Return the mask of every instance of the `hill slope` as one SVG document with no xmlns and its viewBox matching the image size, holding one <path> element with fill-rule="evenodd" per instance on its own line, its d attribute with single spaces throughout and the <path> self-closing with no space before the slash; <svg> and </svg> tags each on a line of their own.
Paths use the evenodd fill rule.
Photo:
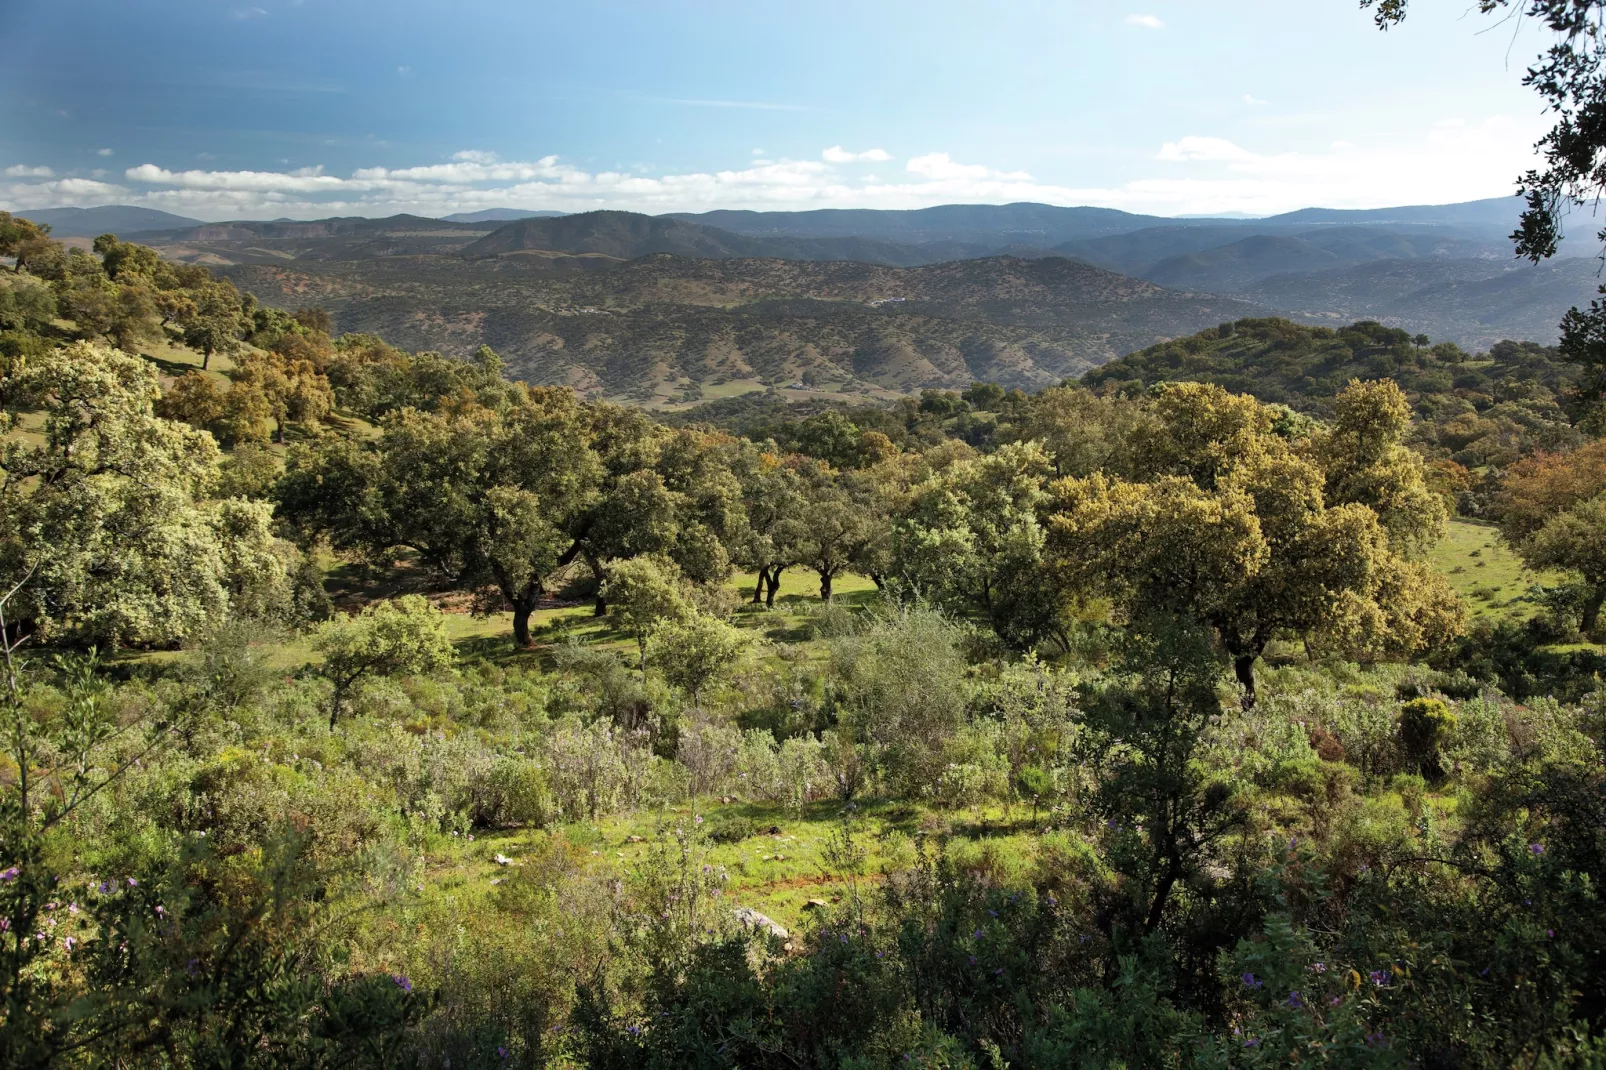
<svg viewBox="0 0 1606 1070">
<path fill-rule="evenodd" d="M 1484 411 L 1504 403 L 1546 401 L 1563 396 L 1577 378 L 1578 367 L 1561 360 L 1557 351 L 1528 343 L 1498 343 L 1479 360 L 1453 346 L 1417 347 L 1405 331 L 1366 321 L 1335 329 L 1297 324 L 1284 319 L 1242 320 L 1137 351 L 1084 374 L 1083 383 L 1093 387 L 1121 384 L 1144 388 L 1166 381 L 1212 382 L 1239 393 L 1317 413 L 1325 413 L 1338 392 L 1352 379 L 1392 378 L 1401 385 L 1425 417 L 1448 417 L 1462 411 Z M 1546 418 L 1559 418 L 1559 409 Z"/>
<path fill-rule="evenodd" d="M 466 355 L 483 343 L 498 350 L 515 373 L 534 382 L 571 384 L 589 393 L 651 401 L 811 380 L 840 393 L 904 392 L 927 387 L 962 387 L 979 378 L 1032 389 L 1057 382 L 1133 349 L 1254 311 L 1243 302 L 1169 290 L 1066 259 L 980 259 L 909 268 L 847 262 L 690 258 L 659 254 L 591 273 L 532 272 L 505 258 L 474 260 L 432 256 L 279 267 L 260 265 L 226 268 L 227 274 L 266 303 L 286 307 L 317 303 L 333 311 L 340 331 L 377 330 L 399 345 Z"/>
</svg>

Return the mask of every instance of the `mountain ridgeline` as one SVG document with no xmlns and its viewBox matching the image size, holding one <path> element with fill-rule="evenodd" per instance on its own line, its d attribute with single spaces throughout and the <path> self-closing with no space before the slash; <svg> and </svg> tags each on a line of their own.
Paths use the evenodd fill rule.
<svg viewBox="0 0 1606 1070">
<path fill-rule="evenodd" d="M 263 301 L 290 309 L 314 302 L 330 309 L 339 330 L 381 332 L 408 346 L 464 356 L 489 343 L 528 379 L 654 405 L 689 403 L 767 387 L 840 398 L 954 387 L 977 377 L 1030 389 L 1228 319 L 1275 317 L 1332 328 L 1367 319 L 1479 352 L 1509 337 L 1551 343 L 1562 313 L 1591 299 L 1598 284 L 1592 259 L 1555 259 L 1537 267 L 1512 259 L 1507 237 L 1518 212 L 1513 198 L 1357 212 L 1307 209 L 1266 219 L 1168 219 L 1104 209 L 1037 205 L 951 205 L 913 211 L 716 212 L 657 216 L 607 210 L 568 215 L 495 209 L 438 219 L 410 216 L 204 223 L 136 234 L 169 258 L 218 268 Z"/>
</svg>

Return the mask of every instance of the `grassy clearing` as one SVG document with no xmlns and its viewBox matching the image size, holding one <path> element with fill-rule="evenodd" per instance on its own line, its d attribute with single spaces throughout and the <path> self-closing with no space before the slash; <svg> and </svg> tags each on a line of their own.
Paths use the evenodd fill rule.
<svg viewBox="0 0 1606 1070">
<path fill-rule="evenodd" d="M 1501 539 L 1497 528 L 1492 525 L 1461 519 L 1449 521 L 1445 538 L 1430 552 L 1431 563 L 1446 576 L 1465 603 L 1472 618 L 1527 619 L 1540 608 L 1528 598 L 1529 589 L 1536 583 L 1557 583 L 1560 576 L 1529 571 Z"/>
<path fill-rule="evenodd" d="M 435 836 L 427 858 L 422 896 L 426 907 L 430 900 L 450 896 L 459 909 L 491 894 L 511 869 L 494 861 L 498 853 L 518 866 L 523 856 L 552 836 L 563 836 L 583 851 L 600 874 L 620 876 L 647 862 L 653 838 L 681 827 L 717 833 L 752 831 L 733 842 L 708 842 L 699 863 L 726 869 L 729 906 L 749 906 L 790 928 L 795 927 L 815 904 L 835 902 L 855 880 L 861 889 L 878 883 L 883 872 L 907 869 L 915 860 L 918 842 L 945 839 L 948 853 L 964 867 L 1020 876 L 1035 862 L 1043 837 L 1041 825 L 1049 816 L 1039 811 L 1035 825 L 1030 804 L 944 810 L 904 802 L 871 800 L 854 805 L 846 825 L 863 860 L 846 873 L 831 848 L 844 829 L 844 805 L 834 800 L 811 803 L 804 810 L 710 799 L 656 811 L 641 811 L 547 830 L 513 829 L 467 836 Z"/>
</svg>

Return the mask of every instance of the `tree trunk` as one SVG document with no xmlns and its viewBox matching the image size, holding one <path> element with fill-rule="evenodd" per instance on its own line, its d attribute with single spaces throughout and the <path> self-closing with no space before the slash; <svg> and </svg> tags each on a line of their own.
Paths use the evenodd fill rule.
<svg viewBox="0 0 1606 1070">
<path fill-rule="evenodd" d="M 1604 603 L 1606 603 L 1606 583 L 1595 584 L 1583 605 L 1581 617 L 1581 629 L 1586 639 L 1593 635 Z"/>
<path fill-rule="evenodd" d="M 1173 857 L 1167 857 L 1165 868 L 1156 887 L 1150 910 L 1145 925 L 1146 931 L 1152 932 L 1161 924 L 1169 896 L 1180 874 L 1179 862 Z"/>
<path fill-rule="evenodd" d="M 1254 672 L 1254 665 L 1257 658 L 1256 654 L 1236 654 L 1233 659 L 1233 666 L 1236 679 L 1244 689 L 1243 708 L 1247 710 L 1253 707 L 1256 701 L 1256 684 Z"/>
<path fill-rule="evenodd" d="M 529 627 L 529 621 L 533 607 L 528 605 L 515 603 L 512 608 L 512 624 L 514 640 L 517 647 L 521 649 L 531 648 L 532 642 Z"/>
<path fill-rule="evenodd" d="M 885 591 L 885 586 L 884 577 L 878 572 L 872 572 L 868 574 L 878 591 Z"/>
<path fill-rule="evenodd" d="M 346 685 L 336 681 L 332 696 L 330 722 L 329 726 L 332 733 L 335 729 L 342 707 Z"/>
<path fill-rule="evenodd" d="M 589 551 L 582 551 L 598 585 L 598 590 L 595 597 L 593 613 L 595 617 L 605 616 L 607 611 L 607 602 L 605 597 L 602 593 L 602 588 L 606 581 L 606 577 L 600 562 L 594 554 Z"/>
<path fill-rule="evenodd" d="M 820 596 L 823 602 L 830 602 L 832 595 L 832 589 L 833 573 L 829 571 L 821 570 L 820 575 Z"/>
<path fill-rule="evenodd" d="M 776 565 L 771 569 L 768 590 L 766 596 L 765 603 L 767 607 L 773 608 L 779 587 L 783 566 Z"/>
<path fill-rule="evenodd" d="M 768 578 L 769 566 L 765 565 L 759 567 L 754 594 L 751 600 L 751 604 L 758 604 L 762 601 Z"/>
<path fill-rule="evenodd" d="M 203 362 L 201 370 L 205 371 L 209 369 L 209 364 L 212 353 L 211 347 L 209 347 L 203 350 Z"/>
</svg>

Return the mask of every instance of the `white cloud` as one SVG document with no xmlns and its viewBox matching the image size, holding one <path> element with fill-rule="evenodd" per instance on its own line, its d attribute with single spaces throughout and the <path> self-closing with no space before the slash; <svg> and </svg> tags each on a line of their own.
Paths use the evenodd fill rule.
<svg viewBox="0 0 1606 1070">
<path fill-rule="evenodd" d="M 1166 24 L 1156 16 L 1149 14 L 1129 14 L 1125 20 L 1126 24 L 1153 30 L 1163 30 Z"/>
<path fill-rule="evenodd" d="M 98 149 L 96 153 L 98 156 L 105 157 L 109 157 L 114 154 L 114 150 L 108 147 Z"/>
<path fill-rule="evenodd" d="M 1264 106 L 1270 103 L 1251 94 L 1247 93 L 1243 95 L 1243 102 L 1248 105 L 1253 106 Z"/>
<path fill-rule="evenodd" d="M 840 146 L 832 146 L 822 151 L 822 159 L 829 163 L 838 164 L 849 163 L 861 161 L 874 162 L 885 162 L 891 160 L 891 155 L 881 148 L 874 148 L 858 153 L 848 151 Z"/>
<path fill-rule="evenodd" d="M 1265 214 L 1313 205 L 1354 208 L 1467 200 L 1509 192 L 1512 178 L 1532 165 L 1532 145 L 1542 131 L 1543 115 L 1516 120 L 1499 117 L 1428 127 L 1425 136 L 1402 137 L 1382 131 L 1309 149 L 1266 155 L 1222 137 L 1191 134 L 1162 144 L 1131 180 L 1113 184 L 1063 184 L 934 151 L 903 160 L 903 168 L 869 174 L 850 164 L 877 157 L 836 146 L 812 160 L 744 158 L 732 169 L 677 173 L 589 170 L 552 154 L 532 160 L 504 160 L 488 150 L 464 149 L 443 162 L 396 168 L 372 167 L 337 176 L 318 166 L 272 170 L 175 170 L 152 162 L 128 167 L 119 182 L 80 177 L 60 178 L 20 163 L 0 174 L 0 209 L 119 203 L 144 205 L 202 218 L 317 218 L 340 214 L 380 216 L 403 212 L 432 216 L 498 206 L 573 211 L 613 208 L 654 213 L 715 209 L 916 208 L 948 203 L 1038 202 L 1063 205 L 1097 205 L 1168 216 L 1233 211 Z"/>
<path fill-rule="evenodd" d="M 1186 136 L 1175 142 L 1167 142 L 1162 145 L 1156 158 L 1161 160 L 1180 162 L 1240 160 L 1252 158 L 1252 154 L 1226 139 L 1212 137 Z"/>
</svg>

